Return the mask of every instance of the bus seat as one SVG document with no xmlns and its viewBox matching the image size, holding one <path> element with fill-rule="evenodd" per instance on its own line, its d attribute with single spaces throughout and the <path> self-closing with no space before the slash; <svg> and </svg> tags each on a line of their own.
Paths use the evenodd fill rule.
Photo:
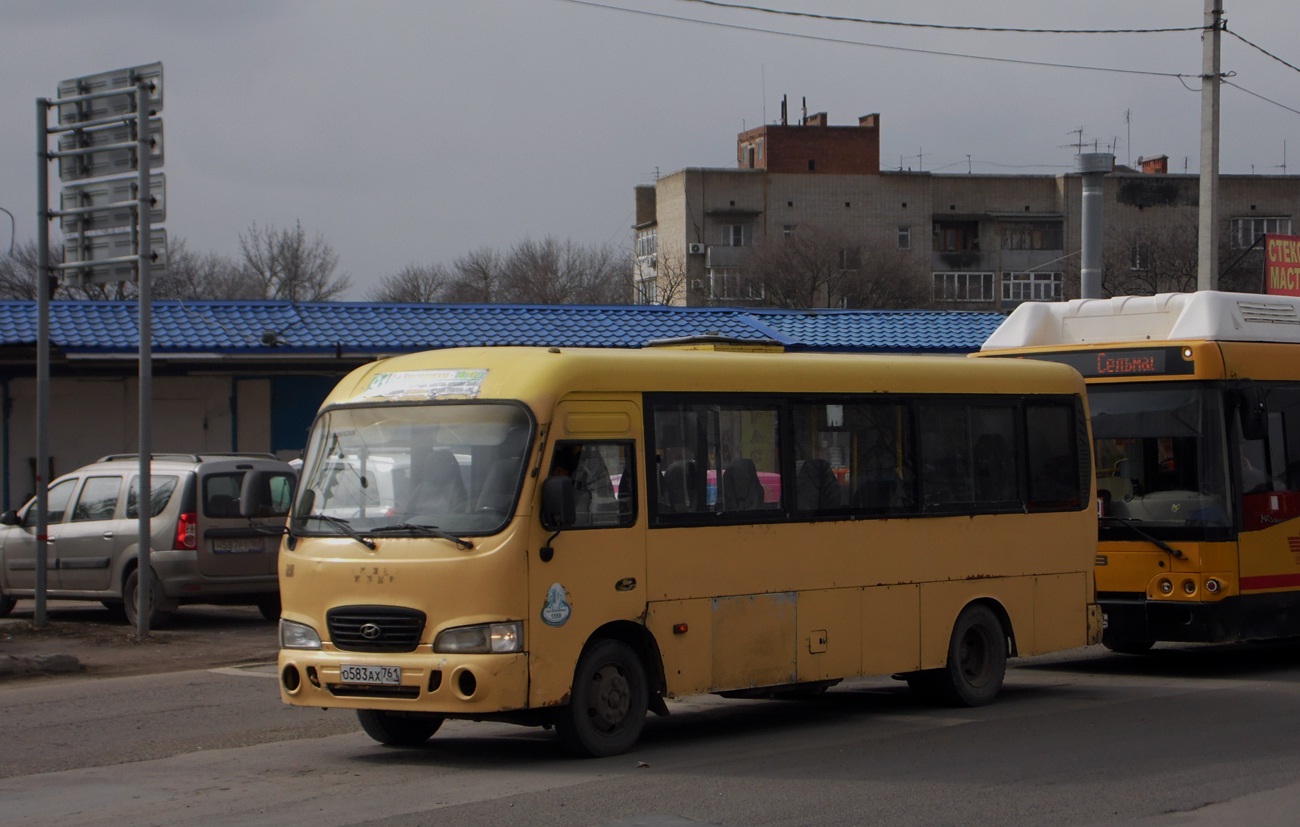
<svg viewBox="0 0 1300 827">
<path fill-rule="evenodd" d="M 737 458 L 722 473 L 722 497 L 724 511 L 751 511 L 763 509 L 764 504 L 764 493 L 756 467 L 753 461 L 747 458 Z"/>
<path fill-rule="evenodd" d="M 407 514 L 422 513 L 442 513 L 464 511 L 468 503 L 468 498 L 457 460 L 450 450 L 443 448 L 427 448 L 414 457 L 412 470 L 413 490 L 405 510 Z"/>
</svg>

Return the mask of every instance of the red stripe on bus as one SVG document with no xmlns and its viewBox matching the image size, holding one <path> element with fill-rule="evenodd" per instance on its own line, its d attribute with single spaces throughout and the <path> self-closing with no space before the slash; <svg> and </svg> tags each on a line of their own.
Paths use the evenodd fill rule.
<svg viewBox="0 0 1300 827">
<path fill-rule="evenodd" d="M 1242 591 L 1300 587 L 1300 573 L 1292 574 L 1269 575 L 1248 577 L 1241 577 L 1240 586 Z"/>
</svg>

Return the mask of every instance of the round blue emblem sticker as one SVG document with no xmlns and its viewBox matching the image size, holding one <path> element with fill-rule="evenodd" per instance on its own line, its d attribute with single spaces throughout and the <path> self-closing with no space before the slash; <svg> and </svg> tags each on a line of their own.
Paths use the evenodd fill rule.
<svg viewBox="0 0 1300 827">
<path fill-rule="evenodd" d="M 555 627 L 563 626 L 571 616 L 571 608 L 568 602 L 565 589 L 560 583 L 555 583 L 550 586 L 545 603 L 541 611 L 541 618 L 547 625 Z"/>
</svg>

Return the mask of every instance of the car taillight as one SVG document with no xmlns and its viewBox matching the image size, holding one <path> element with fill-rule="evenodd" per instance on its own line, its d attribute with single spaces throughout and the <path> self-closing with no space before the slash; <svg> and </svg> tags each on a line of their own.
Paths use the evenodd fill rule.
<svg viewBox="0 0 1300 827">
<path fill-rule="evenodd" d="M 180 514 L 177 525 L 174 547 L 177 550 L 195 549 L 197 545 L 197 532 L 196 527 L 197 517 L 196 513 L 189 512 Z"/>
</svg>

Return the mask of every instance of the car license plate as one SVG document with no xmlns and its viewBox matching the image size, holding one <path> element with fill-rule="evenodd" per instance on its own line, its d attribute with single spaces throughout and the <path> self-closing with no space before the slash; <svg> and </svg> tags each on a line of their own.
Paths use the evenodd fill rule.
<svg viewBox="0 0 1300 827">
<path fill-rule="evenodd" d="M 396 666 L 382 666 L 342 665 L 340 669 L 341 682 L 347 684 L 388 685 L 399 685 L 401 680 L 401 668 Z"/>
<path fill-rule="evenodd" d="M 214 553 L 260 553 L 263 549 L 262 541 L 256 539 L 248 539 L 244 540 L 234 539 L 216 539 L 212 541 Z"/>
</svg>

